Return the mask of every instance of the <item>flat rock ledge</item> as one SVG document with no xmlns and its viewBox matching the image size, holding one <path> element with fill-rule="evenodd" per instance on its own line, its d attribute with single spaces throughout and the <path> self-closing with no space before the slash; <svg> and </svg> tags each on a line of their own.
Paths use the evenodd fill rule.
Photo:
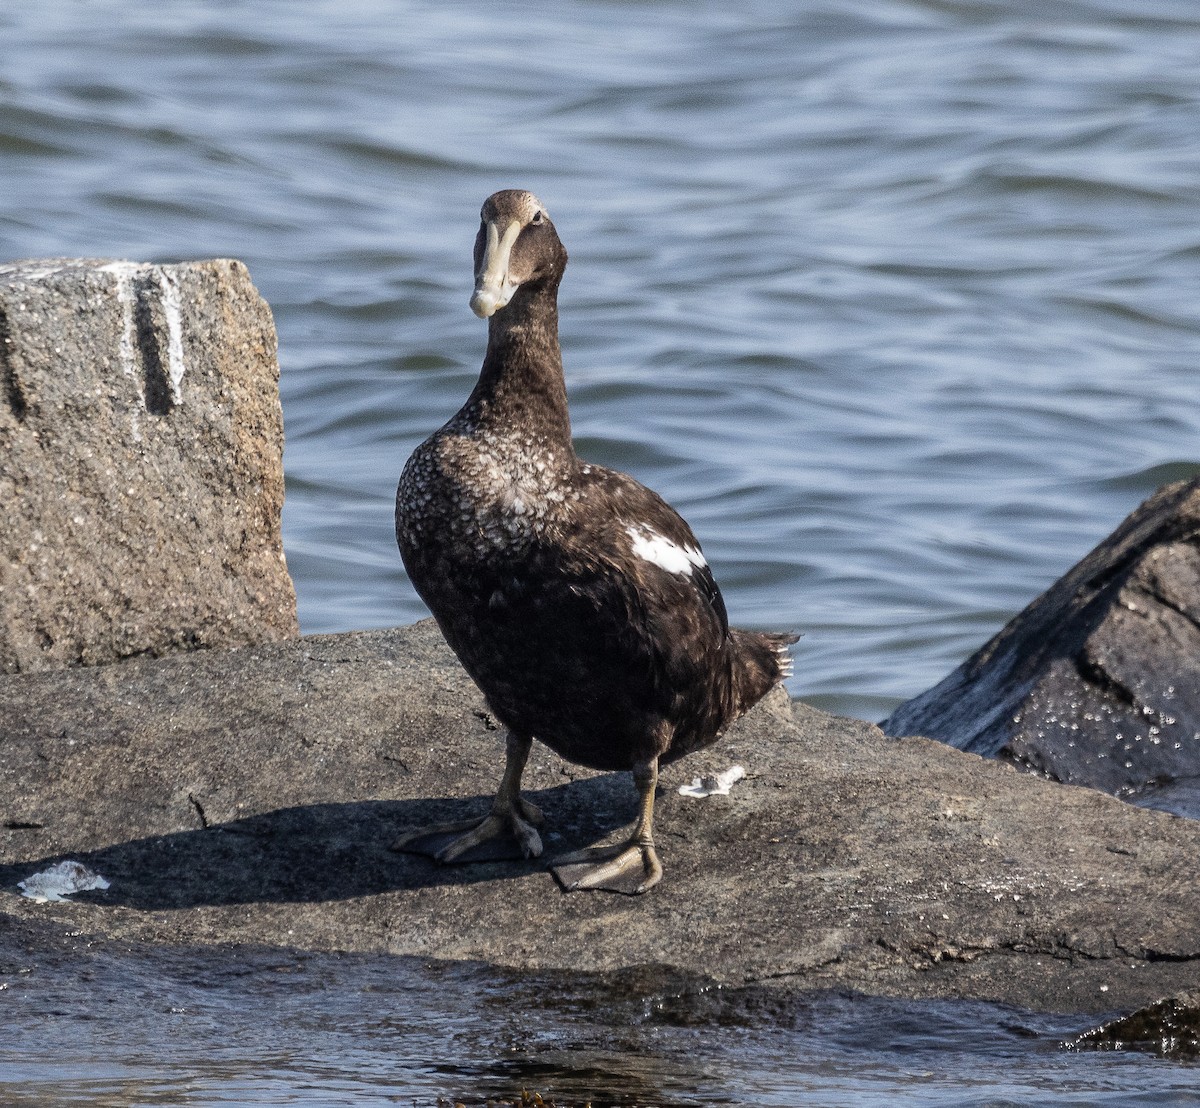
<svg viewBox="0 0 1200 1108">
<path fill-rule="evenodd" d="M 99 664 L 136 656 L 272 641 L 297 636 L 296 603 L 281 544 L 283 422 L 279 398 L 276 338 L 270 311 L 238 261 L 214 260 L 165 265 L 61 258 L 0 264 L 0 497 L 6 520 L 0 535 L 0 674 Z"/>
<path fill-rule="evenodd" d="M 880 996 L 981 999 L 1058 1012 L 1124 1012 L 1200 985 L 1200 824 L 1046 780 L 927 739 L 889 740 L 871 724 L 827 715 L 777 694 L 739 723 L 719 746 L 666 769 L 655 822 L 665 881 L 644 897 L 561 892 L 541 860 L 446 867 L 387 849 L 403 827 L 485 811 L 502 765 L 501 733 L 431 622 L 417 626 L 1 678 L 0 935 L 25 946 L 69 932 L 169 944 L 257 944 L 480 961 L 525 970 L 613 973 L 650 964 L 732 985 L 765 985 L 794 990 L 849 988 Z M 547 817 L 547 857 L 595 841 L 635 817 L 629 775 L 583 772 L 535 744 L 526 783 Z M 16 883 L 64 858 L 80 860 L 112 884 L 61 903 L 36 903 L 19 895 Z M 728 795 L 698 800 L 679 795 L 678 785 L 735 763 L 749 773 Z"/>
</svg>

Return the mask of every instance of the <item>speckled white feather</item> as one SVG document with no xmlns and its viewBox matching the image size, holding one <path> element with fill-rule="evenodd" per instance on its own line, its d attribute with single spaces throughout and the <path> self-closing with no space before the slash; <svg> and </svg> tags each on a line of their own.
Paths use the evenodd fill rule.
<svg viewBox="0 0 1200 1108">
<path fill-rule="evenodd" d="M 701 551 L 693 547 L 681 546 L 645 525 L 636 525 L 625 528 L 631 540 L 633 554 L 673 574 L 690 575 L 695 569 L 705 567 L 707 563 Z"/>
</svg>

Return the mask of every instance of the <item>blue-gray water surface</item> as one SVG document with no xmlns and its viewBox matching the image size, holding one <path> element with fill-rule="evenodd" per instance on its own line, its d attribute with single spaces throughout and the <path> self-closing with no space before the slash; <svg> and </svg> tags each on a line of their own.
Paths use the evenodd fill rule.
<svg viewBox="0 0 1200 1108">
<path fill-rule="evenodd" d="M 572 256 L 561 294 L 563 344 L 579 452 L 633 473 L 678 506 L 700 537 L 738 624 L 803 631 L 791 692 L 827 708 L 874 719 L 935 682 L 1089 549 L 1160 483 L 1199 472 L 1200 10 L 1192 0 L 832 0 L 790 5 L 760 0 L 576 0 L 559 4 L 372 1 L 37 0 L 0 7 L 0 258 L 82 255 L 158 260 L 241 257 L 276 314 L 287 439 L 284 538 L 305 632 L 406 623 L 425 614 L 405 578 L 391 536 L 394 482 L 410 449 L 449 416 L 472 387 L 486 332 L 466 306 L 478 205 L 496 187 L 529 187 L 544 199 Z M 933 1103 L 1006 1103 L 1004 1092 L 900 1090 Z M 1071 1062 L 1054 1059 L 1061 1103 L 1100 1103 L 1099 1093 L 1072 1100 Z M 903 1069 L 863 1034 L 855 1064 Z M 831 1079 L 826 1096 L 804 1084 L 809 1102 L 869 1102 Z M 323 1089 L 320 1044 L 308 1080 Z"/>
<path fill-rule="evenodd" d="M 471 1105 L 518 1101 L 526 1089 L 563 1108 L 715 1108 L 721 1106 L 853 1105 L 857 1108 L 890 1108 L 898 1104 L 938 1106 L 1159 1106 L 1200 1104 L 1194 1068 L 1131 1053 L 1078 1053 L 1062 1046 L 1088 1024 L 1087 1018 L 1037 1015 L 991 1005 L 901 1001 L 835 994 L 793 997 L 764 990 L 728 993 L 634 969 L 617 982 L 567 980 L 411 959 L 262 950 L 126 949 L 116 944 L 69 959 L 27 957 L 7 988 L 0 1039 L 0 1102 L 10 1108 L 261 1105 Z"/>
</svg>

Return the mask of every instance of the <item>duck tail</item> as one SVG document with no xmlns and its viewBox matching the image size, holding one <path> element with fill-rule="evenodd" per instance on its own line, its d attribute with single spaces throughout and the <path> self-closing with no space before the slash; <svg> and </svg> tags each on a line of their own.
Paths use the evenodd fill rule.
<svg viewBox="0 0 1200 1108">
<path fill-rule="evenodd" d="M 792 674 L 793 660 L 787 648 L 801 637 L 794 633 L 769 633 L 745 631 L 733 628 L 731 634 L 734 644 L 734 689 L 739 713 L 747 711 L 773 688 Z"/>
</svg>

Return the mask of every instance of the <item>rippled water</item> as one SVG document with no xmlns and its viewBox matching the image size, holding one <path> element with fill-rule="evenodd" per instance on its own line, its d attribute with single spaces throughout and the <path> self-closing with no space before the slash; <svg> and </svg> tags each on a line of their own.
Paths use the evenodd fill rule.
<svg viewBox="0 0 1200 1108">
<path fill-rule="evenodd" d="M 1191 1069 L 1140 1055 L 1064 1053 L 1060 1044 L 1087 1024 L 1086 1018 L 1046 1017 L 988 1005 L 893 1001 L 829 994 L 796 999 L 764 991 L 724 994 L 641 969 L 615 985 L 515 975 L 476 966 L 428 964 L 416 959 L 318 955 L 262 950 L 107 950 L 55 964 L 53 959 L 31 965 L 7 993 L 0 1044 L 0 1101 L 12 1108 L 47 1108 L 51 1105 L 347 1105 L 463 1103 L 479 1108 L 490 1098 L 519 1100 L 523 1088 L 576 1108 L 698 1108 L 835 1104 L 885 1108 L 895 1105 L 1180 1105 L 1200 1103 Z"/>
<path fill-rule="evenodd" d="M 531 187 L 547 204 L 573 258 L 562 290 L 563 341 L 579 448 L 588 458 L 630 470 L 680 508 L 701 537 L 739 624 L 803 630 L 792 692 L 824 706 L 874 719 L 933 683 L 1093 545 L 1159 483 L 1200 472 L 1196 290 L 1200 285 L 1200 11 L 1191 0 L 829 0 L 806 4 L 586 0 L 555 5 L 384 2 L 62 0 L 0 7 L 0 258 L 85 254 L 156 260 L 226 255 L 243 258 L 277 315 L 287 436 L 285 542 L 307 632 L 404 623 L 423 614 L 395 554 L 391 522 L 394 481 L 410 449 L 459 405 L 479 368 L 486 328 L 466 308 L 478 204 L 498 186 Z"/>
</svg>

